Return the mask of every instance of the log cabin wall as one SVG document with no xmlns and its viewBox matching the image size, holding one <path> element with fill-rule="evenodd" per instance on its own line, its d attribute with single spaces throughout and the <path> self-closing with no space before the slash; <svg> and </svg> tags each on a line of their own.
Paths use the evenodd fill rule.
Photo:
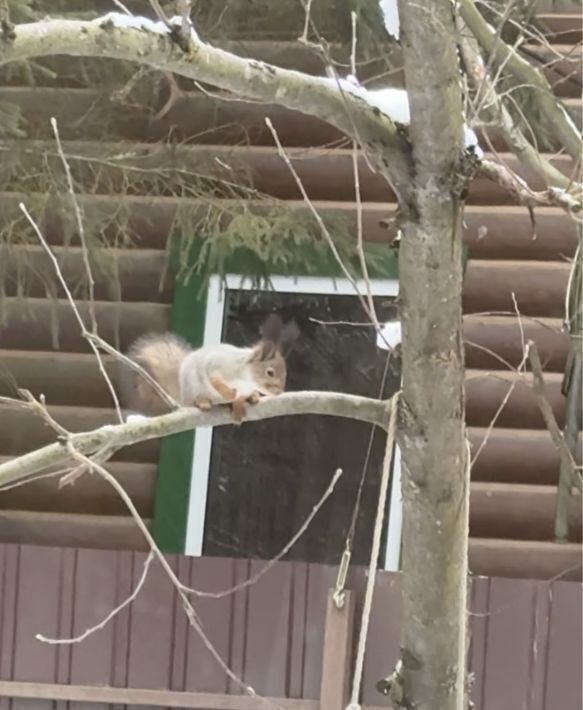
<svg viewBox="0 0 583 710">
<path fill-rule="evenodd" d="M 467 423 L 474 453 L 480 452 L 472 471 L 470 565 L 475 574 L 548 579 L 560 574 L 566 579 L 581 578 L 581 499 L 573 499 L 570 542 L 558 545 L 552 541 L 554 507 L 559 460 L 528 384 L 515 382 L 515 374 L 505 363 L 516 366 L 522 358 L 521 328 L 514 314 L 513 293 L 521 313 L 524 336 L 539 346 L 553 411 L 562 425 L 565 402 L 560 390 L 569 339 L 562 329 L 565 290 L 576 241 L 575 224 L 557 208 L 537 209 L 535 235 L 527 212 L 491 183 L 478 179 L 472 186 L 467 206 L 465 238 L 470 253 L 463 294 L 467 373 Z M 31 164 L 55 148 L 48 120 L 56 116 L 66 154 L 107 157 L 123 149 L 143 167 L 172 165 L 178 140 L 181 164 L 199 172 L 212 171 L 219 161 L 230 166 L 234 175 L 247 175 L 256 188 L 305 210 L 288 168 L 277 155 L 263 118 L 268 114 L 288 150 L 312 200 L 324 212 L 355 216 L 351 152 L 337 132 L 317 120 L 272 106 L 223 100 L 215 93 L 184 91 L 162 119 L 152 118 L 165 102 L 164 94 L 153 104 L 120 111 L 103 129 L 98 110 L 104 95 L 80 77 L 73 62 L 59 57 L 46 63 L 59 71 L 57 79 L 46 76 L 33 87 L 5 75 L 0 100 L 19 104 L 26 120 L 27 135 L 18 146 L 30 148 Z M 0 326 L 0 394 L 8 393 L 11 379 L 36 393 L 44 392 L 55 418 L 72 431 L 90 430 L 112 420 L 113 414 L 106 388 L 61 291 L 54 299 L 46 296 L 46 280 L 55 280 L 41 246 L 11 246 L 3 252 L 4 269 L 15 275 L 24 256 L 30 268 L 26 299 L 8 279 Z M 85 476 L 71 487 L 58 491 L 54 479 L 45 479 L 0 495 L 0 538 L 1 542 L 129 550 L 143 550 L 144 543 L 115 493 L 94 476 Z M 166 330 L 173 288 L 168 281 L 158 289 L 164 267 L 166 240 L 178 208 L 196 205 L 185 198 L 147 196 L 136 190 L 123 201 L 136 242 L 116 250 L 120 292 L 113 292 L 107 274 L 97 275 L 95 308 L 101 336 L 124 347 L 144 331 Z M 558 62 L 543 51 L 545 70 L 581 128 L 581 10 L 575 5 L 560 12 L 541 1 L 538 11 L 557 50 L 572 47 L 567 58 Z M 149 442 L 121 451 L 110 467 L 146 519 L 151 518 L 159 444 Z M 0 458 L 11 457 L 50 442 L 52 433 L 32 414 L 0 404 Z M 308 48 L 288 39 L 241 40 L 225 44 L 244 54 L 315 74 L 324 73 L 322 63 Z M 392 194 L 381 178 L 369 172 L 363 162 L 361 176 L 365 238 L 373 242 L 387 240 L 379 221 L 391 211 Z M 56 253 L 65 257 L 65 274 L 73 281 L 84 273 L 78 240 L 64 245 L 57 212 L 46 211 L 42 224 Z M 103 188 L 81 198 L 86 214 L 110 213 L 119 202 Z M 4 225 L 16 217 L 22 194 L 6 187 L 0 195 L 0 218 Z M 530 179 L 494 131 L 486 138 L 512 168 Z M 554 155 L 553 164 L 569 175 L 573 168 L 566 156 Z M 391 83 L 399 85 L 403 73 L 395 71 Z"/>
</svg>

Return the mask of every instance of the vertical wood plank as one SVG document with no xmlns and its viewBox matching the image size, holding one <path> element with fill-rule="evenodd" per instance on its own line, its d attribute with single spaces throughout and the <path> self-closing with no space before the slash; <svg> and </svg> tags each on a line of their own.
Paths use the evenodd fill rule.
<svg viewBox="0 0 583 710">
<path fill-rule="evenodd" d="M 58 637 L 63 638 L 71 638 L 73 629 L 73 612 L 75 604 L 75 572 L 77 551 L 73 548 L 63 548 L 61 552 L 60 583 L 59 594 L 59 606 Z M 67 644 L 57 645 L 57 657 L 56 682 L 65 684 L 70 682 L 72 645 Z M 53 710 L 67 710 L 67 702 L 56 702 Z"/>
<path fill-rule="evenodd" d="M 277 563 L 262 577 L 249 588 L 245 658 L 245 682 L 260 694 L 270 697 L 286 697 L 288 691 L 287 682 L 288 646 L 290 634 L 291 604 L 291 563 Z M 267 564 L 262 561 L 251 561 L 250 576 L 255 574 Z"/>
<path fill-rule="evenodd" d="M 583 584 L 572 582 L 554 582 L 552 590 L 551 620 L 549 634 L 548 665 L 545 708 L 559 708 L 563 710 L 580 710 L 583 706 L 582 672 L 583 664 L 583 641 L 581 631 L 583 627 Z"/>
<path fill-rule="evenodd" d="M 17 594 L 19 559 L 19 546 L 4 544 L 0 546 L 0 582 L 1 586 L 0 605 L 0 680 L 13 680 L 14 651 L 14 639 L 17 615 Z M 9 710 L 10 704 L 10 699 L 0 697 L 0 710 Z"/>
<path fill-rule="evenodd" d="M 320 694 L 320 710 L 344 710 L 347 704 L 352 651 L 352 637 L 353 633 L 355 598 L 353 592 L 346 590 L 342 608 L 337 607 L 333 598 L 333 590 L 328 595 L 322 666 L 322 676 Z"/>
<path fill-rule="evenodd" d="M 24 545 L 20 547 L 18 596 L 16 610 L 16 632 L 14 654 L 14 680 L 55 683 L 56 676 L 57 647 L 37 640 L 36 634 L 42 634 L 48 637 L 57 637 L 59 633 L 58 621 L 61 561 L 61 551 L 56 548 L 47 548 Z M 52 703 L 48 701 L 36 701 L 24 699 L 13 699 L 12 710 L 52 710 Z"/>
<path fill-rule="evenodd" d="M 244 679 L 246 658 L 245 657 L 245 637 L 247 632 L 248 588 L 243 588 L 232 595 L 232 620 L 231 625 L 229 662 L 231 670 L 240 679 Z M 238 559 L 234 561 L 234 584 L 239 584 L 249 577 L 249 560 Z M 228 692 L 239 694 L 244 692 L 239 683 L 229 679 L 228 684 Z"/>
<path fill-rule="evenodd" d="M 337 572 L 336 567 L 314 564 L 308 564 L 308 579 L 305 638 L 303 697 L 307 699 L 319 699 L 321 687 L 324 634 L 324 627 L 322 622 L 326 614 L 329 590 L 335 583 Z"/>
<path fill-rule="evenodd" d="M 470 600 L 470 613 L 469 622 L 471 635 L 470 639 L 469 668 L 473 675 L 471 698 L 478 709 L 484 708 L 484 679 L 486 664 L 486 656 L 489 612 L 490 578 L 482 577 L 473 578 Z"/>
<path fill-rule="evenodd" d="M 104 620 L 117 605 L 118 555 L 110 551 L 92 550 L 78 550 L 75 583 L 76 592 L 73 625 L 73 635 L 77 636 Z M 104 627 L 73 647 L 71 663 L 71 683 L 82 685 L 112 685 L 112 674 L 116 618 Z M 101 710 L 100 704 L 70 703 L 70 710 Z"/>
<path fill-rule="evenodd" d="M 185 663 L 185 690 L 190 691 L 224 693 L 227 689 L 227 676 L 205 646 L 198 633 L 189 625 L 187 633 L 187 649 Z M 232 605 L 233 601 L 231 596 L 216 599 L 205 597 L 190 596 L 201 622 L 205 633 L 223 660 L 228 664 L 230 660 L 230 639 L 232 620 Z M 233 561 L 217 558 L 193 558 L 191 562 L 191 573 L 189 585 L 194 588 L 207 591 L 221 591 L 232 587 L 235 582 Z"/>
<path fill-rule="evenodd" d="M 545 697 L 545 689 L 548 659 L 548 641 L 550 622 L 551 596 L 551 584 L 543 581 L 536 583 L 533 607 L 531 659 L 528 705 L 528 710 L 546 710 Z"/>
<path fill-rule="evenodd" d="M 189 623 L 178 593 L 174 591 L 172 604 L 173 618 L 173 629 L 172 634 L 173 638 L 171 654 L 170 689 L 176 691 L 185 691 L 185 685 L 188 629 Z M 179 555 L 172 557 L 172 565 L 180 581 L 187 586 L 190 586 L 191 564 L 191 558 Z M 196 608 L 196 600 L 194 596 L 191 600 Z"/>
<path fill-rule="evenodd" d="M 290 622 L 289 665 L 289 683 L 288 692 L 290 698 L 301 698 L 304 678 L 305 642 L 307 606 L 308 572 L 307 563 L 294 563 L 292 569 L 292 614 Z"/>
<path fill-rule="evenodd" d="M 484 683 L 484 700 L 483 707 L 489 710 L 505 710 L 509 708 L 527 708 L 530 669 L 532 608 L 535 582 L 524 580 L 500 579 L 496 578 L 491 580 L 490 601 Z"/>
<path fill-rule="evenodd" d="M 128 668 L 130 629 L 130 624 L 132 613 L 132 605 L 124 608 L 116 617 L 114 623 L 114 641 L 112 657 L 112 685 L 120 687 L 128 687 Z M 116 607 L 131 595 L 134 567 L 134 554 L 130 552 L 121 552 L 117 554 Z M 111 710 L 125 710 L 125 705 L 113 705 Z"/>
<path fill-rule="evenodd" d="M 128 686 L 149 689 L 168 689 L 170 681 L 170 665 L 172 642 L 173 616 L 173 601 L 174 589 L 166 573 L 157 561 L 153 561 L 150 566 L 141 592 L 131 604 L 130 635 L 130 646 L 128 658 Z M 143 573 L 147 554 L 140 553 L 135 555 L 132 589 L 135 589 Z"/>
<path fill-rule="evenodd" d="M 366 651 L 363 670 L 362 703 L 366 704 L 382 706 L 389 704 L 388 698 L 380 694 L 376 687 L 377 682 L 393 672 L 400 655 L 401 597 L 399 575 L 395 573 L 377 572 L 376 583 L 368 631 Z"/>
</svg>

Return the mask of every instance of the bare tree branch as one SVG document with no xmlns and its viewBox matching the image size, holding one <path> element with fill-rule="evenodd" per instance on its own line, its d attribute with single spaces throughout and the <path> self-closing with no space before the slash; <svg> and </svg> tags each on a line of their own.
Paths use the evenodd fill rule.
<svg viewBox="0 0 583 710">
<path fill-rule="evenodd" d="M 406 139 L 389 118 L 350 92 L 338 90 L 337 86 L 327 78 L 309 76 L 297 71 L 287 70 L 256 60 L 242 58 L 196 39 L 187 53 L 182 49 L 162 22 L 158 25 L 142 18 L 129 18 L 123 14 L 112 13 L 92 21 L 51 19 L 16 26 L 14 40 L 0 44 L 0 64 L 43 56 L 60 55 L 110 58 L 131 61 L 207 83 L 247 98 L 273 103 L 317 117 L 329 123 L 361 143 L 375 165 L 406 203 L 410 198 L 410 149 Z"/>
<path fill-rule="evenodd" d="M 557 169 L 529 142 L 515 122 L 510 113 L 497 93 L 495 84 L 490 77 L 479 50 L 477 42 L 463 25 L 460 33 L 462 50 L 464 57 L 464 61 L 470 79 L 478 93 L 477 99 L 478 105 L 483 104 L 482 113 L 492 118 L 500 130 L 507 144 L 522 163 L 535 173 L 541 176 L 546 184 L 566 190 L 571 189 L 572 181 Z"/>
<path fill-rule="evenodd" d="M 537 89 L 537 100 L 540 108 L 553 132 L 569 154 L 576 160 L 581 158 L 581 137 L 563 105 L 555 96 L 549 83 L 542 73 L 521 56 L 515 49 L 509 46 L 500 38 L 496 34 L 479 12 L 473 0 L 460 0 L 460 9 L 461 15 L 479 43 L 495 64 L 499 66 L 504 63 L 510 72 L 520 81 Z"/>
<path fill-rule="evenodd" d="M 478 168 L 478 173 L 496 183 L 508 191 L 513 197 L 517 203 L 532 209 L 539 206 L 558 206 L 571 213 L 579 213 L 583 207 L 582 196 L 576 197 L 565 190 L 560 188 L 550 187 L 544 191 L 534 191 L 519 177 L 502 164 L 491 160 L 482 160 Z"/>
<path fill-rule="evenodd" d="M 234 423 L 229 407 L 217 407 L 207 412 L 184 408 L 171 413 L 141 421 L 115 425 L 107 425 L 95 430 L 71 435 L 70 440 L 77 451 L 85 455 L 92 455 L 107 446 L 118 448 L 202 426 L 219 426 Z M 247 421 L 255 421 L 282 416 L 301 414 L 316 414 L 349 418 L 367 422 L 386 429 L 388 424 L 390 401 L 382 401 L 347 394 L 328 392 L 294 392 L 266 398 L 247 408 Z M 51 466 L 63 464 L 71 458 L 65 446 L 60 441 L 6 462 L 0 465 L 0 486 L 12 483 Z"/>
<path fill-rule="evenodd" d="M 533 388 L 537 397 L 540 409 L 552 439 L 556 446 L 562 461 L 567 465 L 575 477 L 578 470 L 577 464 L 567 446 L 562 433 L 551 408 L 546 390 L 542 368 L 536 345 L 533 341 L 529 341 L 528 345 L 529 357 L 533 373 L 534 381 Z"/>
</svg>

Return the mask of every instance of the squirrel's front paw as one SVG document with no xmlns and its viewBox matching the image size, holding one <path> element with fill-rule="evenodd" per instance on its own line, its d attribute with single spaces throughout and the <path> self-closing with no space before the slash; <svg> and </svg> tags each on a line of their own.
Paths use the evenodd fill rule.
<svg viewBox="0 0 583 710">
<path fill-rule="evenodd" d="M 246 404 L 244 400 L 240 399 L 237 399 L 231 403 L 231 407 L 232 415 L 234 420 L 237 424 L 241 424 L 246 414 Z"/>
<path fill-rule="evenodd" d="M 247 402 L 251 404 L 255 404 L 258 403 L 261 398 L 261 394 L 259 392 L 255 391 L 247 398 Z"/>
</svg>

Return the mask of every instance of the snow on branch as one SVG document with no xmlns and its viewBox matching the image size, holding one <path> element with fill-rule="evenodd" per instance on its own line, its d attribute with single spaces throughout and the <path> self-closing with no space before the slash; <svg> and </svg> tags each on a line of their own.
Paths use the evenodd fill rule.
<svg viewBox="0 0 583 710">
<path fill-rule="evenodd" d="M 380 0 L 379 4 L 383 17 L 385 27 L 389 35 L 398 40 L 400 39 L 400 23 L 397 0 Z"/>
<path fill-rule="evenodd" d="M 111 58 L 134 62 L 203 82 L 246 98 L 272 103 L 316 117 L 334 126 L 358 142 L 369 154 L 375 164 L 401 197 L 409 195 L 411 171 L 410 149 L 407 141 L 385 112 L 366 100 L 361 91 L 347 91 L 344 86 L 325 77 L 313 77 L 298 71 L 280 68 L 258 60 L 243 58 L 201 41 L 193 28 L 187 47 L 181 39 L 177 17 L 167 23 L 113 12 L 91 21 L 52 19 L 17 25 L 9 37 L 5 36 L 0 44 L 0 65 L 10 62 L 55 55 Z"/>
</svg>

